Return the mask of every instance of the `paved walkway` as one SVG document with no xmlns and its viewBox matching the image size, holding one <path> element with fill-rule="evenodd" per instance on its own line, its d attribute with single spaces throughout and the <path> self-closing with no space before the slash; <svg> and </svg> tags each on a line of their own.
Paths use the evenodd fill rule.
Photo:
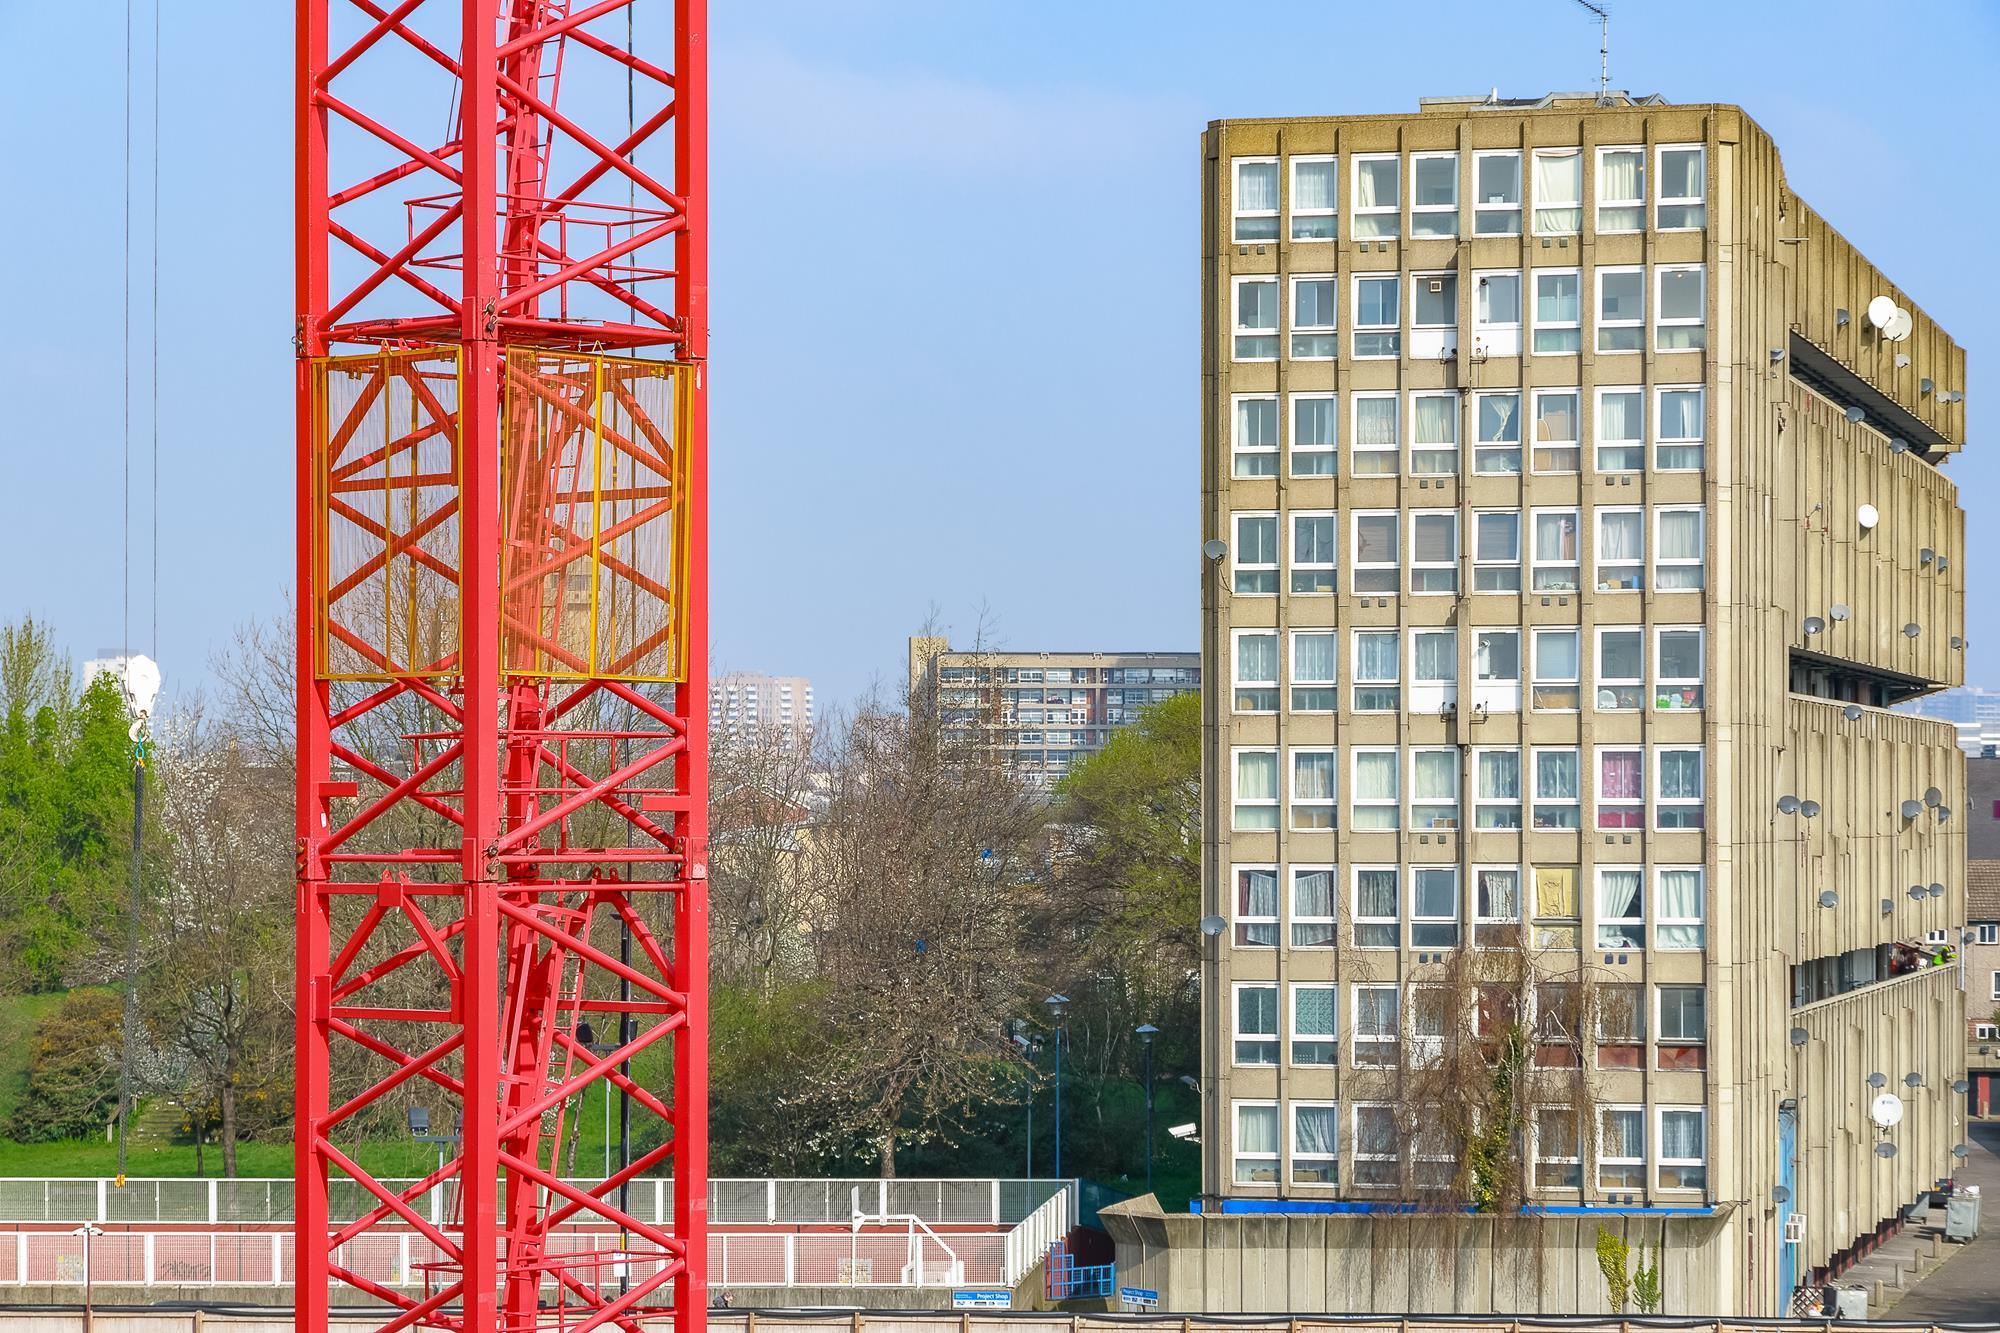
<svg viewBox="0 0 2000 1333">
<path fill-rule="evenodd" d="M 1870 1316 L 1936 1323 L 1976 1323 L 2000 1321 L 2000 1121 L 1971 1122 L 1969 1133 L 1971 1155 L 1954 1174 L 1959 1182 L 1979 1184 L 1982 1196 L 1981 1234 L 1965 1245 L 1945 1243 L 1946 1262 L 1913 1285 L 1906 1294 L 1886 1306 L 1881 1315 L 1871 1309 Z M 1932 1219 L 1941 1228 L 1944 1214 L 1938 1209 Z"/>
</svg>

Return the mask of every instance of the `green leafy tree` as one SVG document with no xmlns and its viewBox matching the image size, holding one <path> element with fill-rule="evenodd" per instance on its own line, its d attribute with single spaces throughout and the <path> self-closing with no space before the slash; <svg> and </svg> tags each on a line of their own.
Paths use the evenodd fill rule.
<svg viewBox="0 0 2000 1333">
<path fill-rule="evenodd" d="M 26 1142 L 46 1142 L 101 1134 L 117 1100 L 121 1045 L 121 1000 L 118 994 L 105 988 L 74 989 L 41 1023 L 30 1043 L 26 1087 L 7 1131 L 10 1137 Z"/>
<path fill-rule="evenodd" d="M 1606 1284 L 1607 1299 L 1614 1313 L 1624 1313 L 1631 1299 L 1633 1285 L 1629 1270 L 1630 1249 L 1627 1240 L 1599 1226 L 1596 1235 L 1596 1258 Z"/>
<path fill-rule="evenodd" d="M 1633 1271 L 1632 1284 L 1633 1298 L 1641 1314 L 1657 1314 L 1663 1312 L 1663 1292 L 1661 1280 L 1661 1262 L 1664 1241 L 1654 1246 L 1650 1266 L 1646 1258 L 1646 1246 L 1641 1245 L 1639 1266 Z"/>
</svg>

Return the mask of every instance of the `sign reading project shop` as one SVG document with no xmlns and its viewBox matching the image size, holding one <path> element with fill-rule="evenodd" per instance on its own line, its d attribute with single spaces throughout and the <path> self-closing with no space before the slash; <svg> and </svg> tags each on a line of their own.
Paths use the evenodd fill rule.
<svg viewBox="0 0 2000 1333">
<path fill-rule="evenodd" d="M 988 1290 L 954 1290 L 952 1304 L 953 1309 L 1011 1309 L 1012 1291 L 1004 1289 Z"/>
<path fill-rule="evenodd" d="M 1119 1287 L 1119 1298 L 1122 1305 L 1129 1311 L 1156 1309 L 1159 1304 L 1158 1290 L 1132 1287 Z"/>
</svg>

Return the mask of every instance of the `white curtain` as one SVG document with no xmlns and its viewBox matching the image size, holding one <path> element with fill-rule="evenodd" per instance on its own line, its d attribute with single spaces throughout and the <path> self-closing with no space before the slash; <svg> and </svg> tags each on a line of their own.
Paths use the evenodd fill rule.
<svg viewBox="0 0 2000 1333">
<path fill-rule="evenodd" d="M 1330 633 L 1301 633 L 1294 638 L 1294 682 L 1325 683 L 1336 680 L 1337 656 L 1337 636 Z"/>
<path fill-rule="evenodd" d="M 1705 1156 L 1704 1112 L 1667 1110 L 1661 1113 L 1661 1157 L 1670 1160 L 1703 1160 Z"/>
<path fill-rule="evenodd" d="M 1644 1109 L 1604 1109 L 1601 1114 L 1602 1134 L 1601 1153 L 1608 1158 L 1638 1159 L 1644 1157 Z"/>
<path fill-rule="evenodd" d="M 1395 635 L 1391 633 L 1360 635 L 1357 642 L 1355 670 L 1357 679 L 1368 681 L 1393 681 L 1398 678 L 1397 647 Z M 1363 755 L 1363 759 L 1374 757 Z"/>
<path fill-rule="evenodd" d="M 1238 167 L 1235 206 L 1237 212 L 1268 212 L 1279 208 L 1278 167 L 1276 163 L 1240 163 Z"/>
<path fill-rule="evenodd" d="M 1395 207 L 1399 201 L 1398 190 L 1398 163 L 1393 160 L 1381 161 L 1363 161 L 1358 164 L 1355 208 L 1362 209 Z"/>
<path fill-rule="evenodd" d="M 1660 412 L 1659 437 L 1664 440 L 1694 440 L 1703 438 L 1703 393 L 1701 389 L 1663 391 L 1660 396 Z"/>
<path fill-rule="evenodd" d="M 1295 448 L 1333 447 L 1337 442 L 1338 403 L 1332 398 L 1310 399 L 1294 399 L 1294 435 L 1293 444 Z"/>
<path fill-rule="evenodd" d="M 1664 513 L 1660 519 L 1660 556 L 1666 559 L 1699 559 L 1703 556 L 1702 543 L 1703 515 L 1698 511 L 1683 510 Z"/>
<path fill-rule="evenodd" d="M 1276 684 L 1278 677 L 1278 636 L 1274 634 L 1244 634 L 1237 637 L 1237 681 L 1248 684 Z"/>
<path fill-rule="evenodd" d="M 1699 948 L 1703 932 L 1702 871 L 1698 869 L 1670 869 L 1659 871 L 1657 913 L 1662 920 L 1683 923 L 1661 925 L 1658 930 L 1659 945 L 1670 948 Z"/>
<path fill-rule="evenodd" d="M 1660 752 L 1660 795 L 1663 800 L 1699 800 L 1703 792 L 1703 757 L 1701 751 L 1668 750 Z"/>
<path fill-rule="evenodd" d="M 1397 1032 L 1398 991 L 1387 987 L 1366 987 L 1359 990 L 1356 1030 L 1360 1035 L 1394 1037 Z M 1389 874 L 1389 896 L 1384 911 L 1362 913 L 1366 915 L 1394 916 L 1395 910 L 1393 872 L 1363 872 L 1364 880 L 1372 875 Z"/>
<path fill-rule="evenodd" d="M 1336 165 L 1332 162 L 1308 162 L 1294 164 L 1293 193 L 1293 210 L 1298 211 L 1315 211 L 1332 209 L 1335 205 L 1335 183 Z"/>
<path fill-rule="evenodd" d="M 1277 795 L 1277 759 L 1275 753 L 1264 751 L 1241 752 L 1237 757 L 1237 799 L 1242 800 L 1274 800 Z"/>
<path fill-rule="evenodd" d="M 1513 870 L 1483 870 L 1478 873 L 1478 911 L 1481 918 L 1487 920 L 1516 921 L 1520 918 L 1519 873 Z"/>
<path fill-rule="evenodd" d="M 1603 393 L 1599 399 L 1596 427 L 1598 442 L 1603 444 L 1637 442 L 1642 436 L 1641 394 L 1636 390 Z"/>
<path fill-rule="evenodd" d="M 1637 513 L 1599 512 L 1601 559 L 1608 563 L 1635 563 L 1642 560 L 1643 528 L 1643 514 Z"/>
<path fill-rule="evenodd" d="M 1514 800 L 1519 798 L 1519 753 L 1515 750 L 1488 750 L 1477 755 L 1477 790 L 1480 798 L 1490 800 Z"/>
<path fill-rule="evenodd" d="M 1275 448 L 1278 443 L 1278 404 L 1276 398 L 1252 398 L 1239 400 L 1237 404 L 1236 443 L 1237 447 L 1256 447 Z"/>
<path fill-rule="evenodd" d="M 1394 398 L 1365 398 L 1356 400 L 1356 447 L 1393 447 L 1399 442 L 1398 421 L 1398 404 Z"/>
<path fill-rule="evenodd" d="M 1414 442 L 1418 445 L 1455 445 L 1457 440 L 1458 406 L 1456 395 L 1448 396 L 1426 395 L 1414 399 Z"/>
<path fill-rule="evenodd" d="M 1334 1157 L 1338 1151 L 1338 1111 L 1336 1107 L 1295 1105 L 1293 1109 L 1295 1125 L 1295 1153 L 1302 1157 Z M 1331 992 L 1302 992 L 1299 999 L 1301 1032 L 1304 1032 L 1304 999 L 1309 994 L 1327 994 L 1330 1006 Z M 1314 1035 L 1334 1035 L 1330 1029 L 1323 1033 L 1315 1030 Z"/>
<path fill-rule="evenodd" d="M 1324 801 L 1333 799 L 1336 793 L 1337 773 L 1337 757 L 1333 751 L 1307 751 L 1294 753 L 1293 795 L 1295 799 L 1305 801 Z"/>
<path fill-rule="evenodd" d="M 1297 871 L 1294 877 L 1294 916 L 1308 918 L 1331 918 L 1334 914 L 1332 879 L 1331 870 Z M 1304 996 L 1309 992 L 1300 991 L 1297 1002 L 1302 1005 Z M 1330 1010 L 1332 1000 L 1330 992 L 1326 998 Z"/>
<path fill-rule="evenodd" d="M 1579 789 L 1578 774 L 1578 756 L 1572 751 L 1540 753 L 1536 756 L 1537 774 L 1537 797 L 1567 800 L 1577 798 Z"/>
<path fill-rule="evenodd" d="M 1275 1154 L 1279 1151 L 1278 1114 L 1276 1106 L 1238 1106 L 1237 1111 L 1237 1151 L 1242 1153 Z"/>
<path fill-rule="evenodd" d="M 1479 439 L 1483 442 L 1519 442 L 1519 396 L 1514 394 L 1488 394 L 1479 399 Z"/>
<path fill-rule="evenodd" d="M 1357 795 L 1369 799 L 1394 800 L 1398 794 L 1398 756 L 1394 753 L 1369 752 L 1356 755 L 1355 772 Z M 1385 874 L 1389 877 L 1389 890 L 1390 910 L 1380 915 L 1394 915 L 1394 872 L 1364 872 L 1359 875 L 1364 895 L 1371 876 Z"/>
<path fill-rule="evenodd" d="M 1449 801 L 1455 799 L 1457 786 L 1457 760 L 1456 751 L 1442 752 L 1420 752 L 1413 757 L 1413 799 L 1419 801 Z"/>
<path fill-rule="evenodd" d="M 1604 154 L 1599 161 L 1598 193 L 1602 201 L 1628 201 L 1642 199 L 1643 152 L 1637 151 L 1618 151 Z"/>
<path fill-rule="evenodd" d="M 1415 637 L 1413 679 L 1420 681 L 1455 681 L 1457 676 L 1456 639 L 1454 631 L 1420 633 Z"/>
<path fill-rule="evenodd" d="M 1576 539 L 1577 520 L 1572 513 L 1536 515 L 1535 558 L 1537 562 L 1569 563 L 1576 561 Z"/>
<path fill-rule="evenodd" d="M 1601 919 L 1624 920 L 1639 919 L 1642 915 L 1642 895 L 1643 871 L 1636 869 L 1608 869 L 1600 871 L 1598 912 Z"/>
<path fill-rule="evenodd" d="M 1550 233 L 1579 231 L 1581 218 L 1581 153 L 1572 152 L 1559 154 L 1537 154 L 1534 163 L 1534 214 L 1536 231 Z"/>
<path fill-rule="evenodd" d="M 1248 917 L 1275 917 L 1278 913 L 1277 879 L 1275 870 L 1246 870 L 1239 873 L 1239 914 Z"/>
</svg>

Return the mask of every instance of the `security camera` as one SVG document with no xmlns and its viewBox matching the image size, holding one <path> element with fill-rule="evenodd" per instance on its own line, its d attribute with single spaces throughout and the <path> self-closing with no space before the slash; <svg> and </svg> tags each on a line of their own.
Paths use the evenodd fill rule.
<svg viewBox="0 0 2000 1333">
<path fill-rule="evenodd" d="M 1199 1128 L 1198 1124 L 1194 1122 L 1189 1122 L 1169 1127 L 1168 1131 L 1171 1137 L 1178 1140 L 1195 1141 L 1197 1137 Z"/>
</svg>

